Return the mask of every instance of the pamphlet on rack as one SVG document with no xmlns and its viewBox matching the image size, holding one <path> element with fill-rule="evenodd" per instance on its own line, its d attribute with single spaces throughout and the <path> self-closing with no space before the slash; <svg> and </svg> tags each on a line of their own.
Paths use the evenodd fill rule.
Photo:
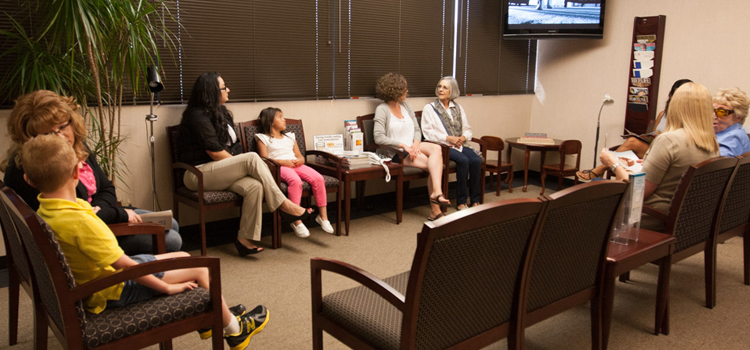
<svg viewBox="0 0 750 350">
<path fill-rule="evenodd" d="M 634 174 L 641 173 L 643 167 L 641 162 L 639 162 L 640 158 L 631 150 L 621 152 L 617 152 L 613 151 L 612 153 L 617 159 L 621 166 L 629 172 Z"/>
<path fill-rule="evenodd" d="M 344 150 L 344 139 L 343 134 L 334 134 L 330 135 L 314 135 L 314 144 L 315 150 L 323 151 L 328 152 L 334 154 L 342 153 Z"/>
<path fill-rule="evenodd" d="M 363 134 L 356 122 L 356 120 L 346 120 L 344 123 L 345 127 L 344 136 L 344 144 L 345 150 L 350 151 L 354 151 L 363 152 Z"/>
</svg>

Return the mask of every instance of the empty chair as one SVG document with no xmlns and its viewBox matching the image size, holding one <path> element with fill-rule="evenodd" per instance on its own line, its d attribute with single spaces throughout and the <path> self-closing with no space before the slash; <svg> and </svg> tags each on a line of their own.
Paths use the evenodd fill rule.
<svg viewBox="0 0 750 350">
<path fill-rule="evenodd" d="M 579 140 L 565 140 L 560 144 L 559 149 L 560 163 L 556 164 L 542 165 L 542 172 L 541 176 L 542 190 L 540 194 L 544 194 L 545 188 L 545 180 L 547 175 L 558 176 L 558 191 L 563 189 L 563 177 L 570 176 L 574 177 L 575 184 L 578 184 L 578 178 L 576 174 L 580 167 L 580 160 L 582 145 Z M 576 155 L 575 166 L 566 164 L 566 155 Z"/>
<path fill-rule="evenodd" d="M 722 243 L 732 237 L 739 235 L 743 235 L 743 266 L 744 284 L 750 285 L 750 242 L 750 156 L 750 152 L 742 155 L 737 167 L 736 171 L 724 203 L 719 226 L 717 243 Z"/>
<path fill-rule="evenodd" d="M 504 163 L 502 154 L 505 147 L 503 140 L 501 138 L 493 136 L 482 136 L 480 139 L 480 147 L 482 155 L 485 160 L 485 172 L 489 172 L 492 180 L 492 174 L 496 174 L 496 182 L 497 186 L 495 195 L 500 196 L 501 185 L 500 178 L 502 173 L 507 173 L 506 182 L 508 185 L 508 192 L 512 194 L 513 167 L 513 163 L 510 163 L 510 158 Z M 488 159 L 489 152 L 497 152 L 497 160 L 491 160 Z"/>
<path fill-rule="evenodd" d="M 411 270 L 382 280 L 358 268 L 342 262 L 317 258 L 311 260 L 313 332 L 313 349 L 322 349 L 323 330 L 350 347 L 357 349 L 439 349 L 454 347 L 465 349 L 479 349 L 515 332 L 513 327 L 518 324 L 514 310 L 519 295 L 518 284 L 525 262 L 530 240 L 535 231 L 545 202 L 535 199 L 519 199 L 510 201 L 492 203 L 466 210 L 424 225 L 422 232 L 418 236 L 418 244 Z M 332 272 L 357 281 L 362 286 L 322 296 L 322 271 Z"/>
</svg>

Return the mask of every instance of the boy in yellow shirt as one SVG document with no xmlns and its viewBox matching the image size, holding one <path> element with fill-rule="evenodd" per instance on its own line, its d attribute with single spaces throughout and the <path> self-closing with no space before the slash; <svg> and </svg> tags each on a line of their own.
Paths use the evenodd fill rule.
<svg viewBox="0 0 750 350">
<path fill-rule="evenodd" d="M 98 218 L 87 201 L 76 198 L 76 187 L 78 183 L 80 162 L 71 146 L 61 137 L 53 135 L 40 135 L 24 144 L 21 157 L 25 172 L 24 177 L 29 184 L 40 190 L 38 213 L 53 229 L 77 283 L 82 284 L 121 268 L 155 260 L 189 256 L 185 251 L 156 255 L 139 255 L 131 257 L 124 254 L 114 235 L 105 223 Z M 87 312 L 100 313 L 105 309 L 119 307 L 146 300 L 160 294 L 172 295 L 199 287 L 209 289 L 209 271 L 203 267 L 168 271 L 140 277 L 96 292 L 84 301 Z M 261 331 L 268 322 L 268 311 L 262 304 L 247 314 L 244 306 L 238 305 L 230 310 L 222 298 L 223 322 L 226 340 L 232 350 L 246 349 L 251 337 Z M 203 339 L 210 337 L 210 329 L 198 331 Z"/>
</svg>

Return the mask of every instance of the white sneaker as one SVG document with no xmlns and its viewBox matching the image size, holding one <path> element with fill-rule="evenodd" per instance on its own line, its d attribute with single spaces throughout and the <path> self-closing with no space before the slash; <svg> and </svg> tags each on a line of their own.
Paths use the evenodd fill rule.
<svg viewBox="0 0 750 350">
<path fill-rule="evenodd" d="M 310 233 L 306 226 L 305 227 L 304 223 L 300 223 L 299 225 L 296 225 L 292 222 L 290 225 L 295 233 L 298 237 L 305 238 L 309 237 Z"/>
<path fill-rule="evenodd" d="M 316 218 L 316 221 L 321 227 L 324 231 L 330 234 L 334 234 L 334 230 L 329 220 L 322 220 L 322 219 L 319 214 Z"/>
</svg>

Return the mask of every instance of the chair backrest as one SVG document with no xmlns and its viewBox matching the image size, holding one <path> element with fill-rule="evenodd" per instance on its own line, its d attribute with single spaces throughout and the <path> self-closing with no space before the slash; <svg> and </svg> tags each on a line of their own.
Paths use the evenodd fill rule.
<svg viewBox="0 0 750 350">
<path fill-rule="evenodd" d="M 376 148 L 375 143 L 373 129 L 374 131 L 374 113 L 356 117 L 357 124 L 360 129 L 363 133 L 363 143 L 365 151 L 372 151 Z M 416 111 L 415 114 L 418 124 L 421 129 L 421 123 L 422 111 Z M 424 141 L 424 134 L 422 134 L 421 140 Z"/>
<path fill-rule="evenodd" d="M 682 176 L 669 207 L 666 225 L 666 233 L 672 234 L 676 239 L 674 254 L 688 248 L 701 244 L 709 240 L 716 226 L 716 218 L 726 186 L 731 177 L 738 162 L 737 158 L 716 157 L 690 167 Z"/>
<path fill-rule="evenodd" d="M 256 142 L 255 135 L 259 133 L 258 120 L 249 120 L 251 121 L 240 122 L 239 126 L 243 141 L 243 148 L 244 152 L 257 152 Z"/>
<path fill-rule="evenodd" d="M 17 211 L 11 211 L 12 217 L 22 241 L 31 264 L 33 282 L 38 290 L 43 307 L 52 322 L 50 325 L 54 327 L 67 338 L 78 344 L 82 343 L 83 330 L 82 326 L 85 322 L 86 317 L 82 302 L 71 302 L 70 291 L 77 285 L 69 266 L 52 229 L 19 197 L 15 193 L 3 192 L 14 206 Z"/>
<path fill-rule="evenodd" d="M 536 231 L 538 220 L 543 210 L 544 202 L 537 199 L 518 199 L 509 201 L 492 203 L 465 211 L 440 221 L 426 223 L 418 237 L 418 246 L 410 273 L 401 337 L 401 348 L 428 348 L 441 349 L 453 346 L 481 334 L 496 341 L 506 336 L 508 332 L 507 323 L 511 321 L 518 294 L 517 288 L 530 240 Z M 450 318 L 451 329 L 447 330 L 446 316 Z"/>
<path fill-rule="evenodd" d="M 578 140 L 566 140 L 561 143 L 559 147 L 560 161 L 560 170 L 565 170 L 565 164 L 566 156 L 571 155 L 576 155 L 576 163 L 575 167 L 577 170 L 580 166 L 580 159 L 582 147 L 582 143 Z"/>
<path fill-rule="evenodd" d="M 7 187 L 0 180 L 0 189 L 2 189 L 0 204 L 0 224 L 6 249 L 7 249 L 7 257 L 9 261 L 9 265 L 17 271 L 21 280 L 28 284 L 32 280 L 30 269 L 29 261 L 23 246 L 15 223 L 12 218 L 13 215 L 21 216 L 17 212 L 13 212 L 15 208 L 8 197 L 16 194 L 11 188 Z"/>
<path fill-rule="evenodd" d="M 527 313 L 531 313 L 555 302 L 591 289 L 601 290 L 608 245 L 616 213 L 628 184 L 621 181 L 604 180 L 575 186 L 549 196 L 549 202 L 546 216 L 531 250 L 532 261 L 527 278 L 526 301 L 521 303 Z M 556 313 L 546 313 L 542 310 L 537 317 L 529 317 L 525 324 L 533 324 Z M 570 308 L 578 304 L 572 303 Z"/>
<path fill-rule="evenodd" d="M 480 140 L 484 141 L 486 148 L 483 148 L 482 151 L 484 159 L 487 159 L 488 154 L 487 153 L 491 151 L 498 153 L 497 157 L 498 161 L 498 165 L 502 165 L 502 152 L 504 149 L 504 142 L 502 138 L 493 136 L 481 136 Z"/>
<path fill-rule="evenodd" d="M 243 136 L 245 142 L 243 146 L 245 152 L 257 152 L 256 138 L 254 137 L 259 133 L 258 120 L 250 120 L 239 124 L 240 132 Z M 302 122 L 300 119 L 286 119 L 286 130 L 291 133 L 294 133 L 296 142 L 303 157 L 306 157 L 306 150 L 304 130 Z"/>
<path fill-rule="evenodd" d="M 750 218 L 750 152 L 742 155 L 737 165 L 736 171 L 725 200 L 720 220 L 719 233 L 724 233 L 740 226 L 747 225 Z"/>
</svg>

